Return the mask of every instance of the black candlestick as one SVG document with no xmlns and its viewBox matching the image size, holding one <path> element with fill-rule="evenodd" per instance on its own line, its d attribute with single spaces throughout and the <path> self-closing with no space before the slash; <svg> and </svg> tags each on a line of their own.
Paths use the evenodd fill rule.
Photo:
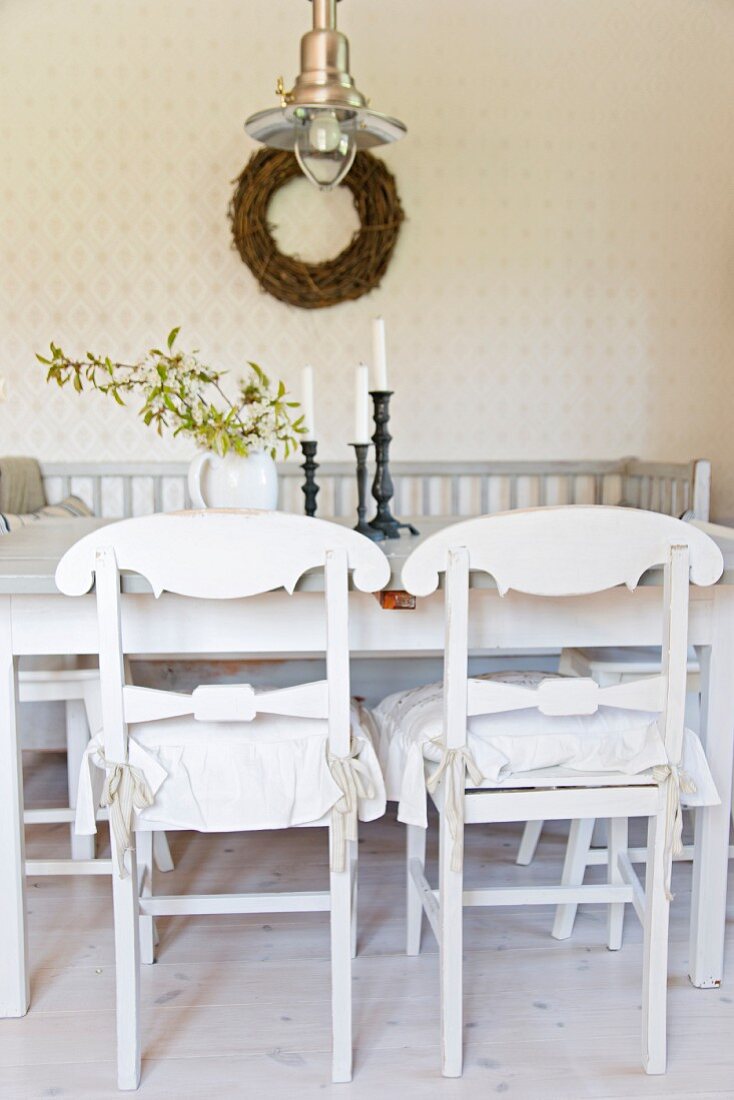
<svg viewBox="0 0 734 1100">
<path fill-rule="evenodd" d="M 357 461 L 357 470 L 358 504 L 357 508 L 358 522 L 353 529 L 375 541 L 382 541 L 386 536 L 383 531 L 371 526 L 366 520 L 367 509 L 366 504 L 368 475 L 367 462 L 367 457 L 369 449 L 369 443 L 353 443 Z"/>
<path fill-rule="evenodd" d="M 305 460 L 301 467 L 304 472 L 305 477 L 302 489 L 305 499 L 304 509 L 306 515 L 313 517 L 316 513 L 316 498 L 319 491 L 319 487 L 315 480 L 315 473 L 318 468 L 318 464 L 315 460 L 317 448 L 317 440 L 301 440 L 301 447 Z"/>
<path fill-rule="evenodd" d="M 389 418 L 389 403 L 393 391 L 371 391 L 374 405 L 374 414 L 375 432 L 373 436 L 376 458 L 376 470 L 371 492 L 377 503 L 377 513 L 368 526 L 381 531 L 388 538 L 400 538 L 400 529 L 405 528 L 415 535 L 420 533 L 411 524 L 399 522 L 391 513 L 389 505 L 394 493 L 394 488 L 389 467 L 389 447 L 392 438 L 388 430 Z"/>
</svg>

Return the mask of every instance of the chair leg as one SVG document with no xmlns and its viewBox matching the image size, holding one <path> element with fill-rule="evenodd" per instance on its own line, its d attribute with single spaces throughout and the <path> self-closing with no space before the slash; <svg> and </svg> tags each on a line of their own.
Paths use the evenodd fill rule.
<svg viewBox="0 0 734 1100">
<path fill-rule="evenodd" d="M 530 864 L 534 858 L 544 824 L 543 820 L 526 821 L 516 859 L 516 865 L 526 866 Z"/>
<path fill-rule="evenodd" d="M 644 924 L 642 1014 L 642 1049 L 643 1067 L 648 1074 L 664 1074 L 666 1069 L 666 1020 L 668 948 L 669 901 L 666 896 L 665 817 L 662 811 L 657 816 L 649 819 L 648 829 L 645 917 Z"/>
<path fill-rule="evenodd" d="M 417 860 L 422 870 L 425 869 L 426 844 L 427 830 L 419 826 L 407 825 L 406 830 L 406 898 L 407 908 L 406 931 L 406 954 L 410 956 L 417 956 L 420 952 L 423 911 L 422 899 L 411 873 L 411 860 Z"/>
<path fill-rule="evenodd" d="M 167 838 L 165 832 L 159 831 L 153 832 L 153 857 L 155 864 L 157 870 L 162 873 L 166 873 L 174 870 L 174 865 Z"/>
<path fill-rule="evenodd" d="M 352 1014 L 351 981 L 352 958 L 351 895 L 351 877 L 349 858 L 344 872 L 330 872 L 331 912 L 332 1021 L 333 1037 L 332 1082 L 350 1082 L 352 1077 Z M 334 844 L 333 831 L 329 828 L 330 847 Z"/>
<path fill-rule="evenodd" d="M 608 848 L 608 823 L 607 819 L 602 819 L 596 818 L 591 841 L 591 846 L 595 848 Z"/>
<path fill-rule="evenodd" d="M 458 1077 L 462 1076 L 463 994 L 463 872 L 454 872 L 451 867 L 453 841 L 445 812 L 440 812 L 439 848 L 440 958 L 442 1066 L 442 1074 L 446 1077 Z"/>
<path fill-rule="evenodd" d="M 564 648 L 561 653 L 558 664 L 558 674 L 565 676 L 575 676 L 579 674 L 574 666 L 574 664 L 572 657 L 572 651 Z"/>
<path fill-rule="evenodd" d="M 624 881 L 619 869 L 619 856 L 628 848 L 628 820 L 624 818 L 610 819 L 607 826 L 608 847 L 607 882 L 612 885 L 623 885 Z M 625 909 L 625 902 L 615 902 L 609 904 L 607 914 L 607 945 L 610 950 L 619 950 L 622 944 Z"/>
<path fill-rule="evenodd" d="M 575 819 L 571 823 L 561 881 L 563 886 L 577 886 L 583 883 L 587 862 L 587 858 L 593 833 L 595 819 Z M 557 906 L 552 932 L 552 936 L 557 939 L 568 939 L 572 933 L 578 906 L 577 903 L 567 903 Z"/>
<path fill-rule="evenodd" d="M 89 741 L 89 732 L 84 705 L 81 700 L 68 700 L 65 709 L 67 764 L 68 805 L 73 810 L 76 806 L 78 785 L 83 756 Z M 75 831 L 75 822 L 70 823 L 70 838 L 71 856 L 73 860 L 89 860 L 95 858 L 95 836 L 78 836 Z"/>
<path fill-rule="evenodd" d="M 358 876 L 359 872 L 358 859 L 358 841 L 348 841 L 349 850 L 350 884 L 350 903 L 351 907 L 350 920 L 351 944 L 351 955 L 353 959 L 357 957 L 358 935 Z"/>
<path fill-rule="evenodd" d="M 137 835 L 136 845 L 138 867 L 144 869 L 141 892 L 141 897 L 151 897 L 153 893 L 153 875 L 154 871 L 153 854 L 154 834 L 150 831 L 141 831 Z M 145 965 L 152 965 L 155 961 L 155 955 L 156 931 L 153 917 L 144 915 L 139 916 L 140 954 L 141 962 Z"/>
<path fill-rule="evenodd" d="M 135 1090 L 139 1087 L 141 1068 L 140 1005 L 140 977 L 139 908 L 136 853 L 134 848 L 128 855 L 130 875 L 122 880 L 117 873 L 113 838 L 113 862 L 115 866 L 112 877 L 115 940 L 116 988 L 117 1061 L 118 1087 L 122 1090 Z"/>
</svg>

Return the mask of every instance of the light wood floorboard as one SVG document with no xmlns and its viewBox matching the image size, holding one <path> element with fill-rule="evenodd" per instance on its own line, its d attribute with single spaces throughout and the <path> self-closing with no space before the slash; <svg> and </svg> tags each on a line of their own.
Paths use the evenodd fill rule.
<svg viewBox="0 0 734 1100">
<path fill-rule="evenodd" d="M 242 1097 L 277 1100 L 298 1096 L 370 1100 L 472 1100 L 497 1095 L 542 1100 L 585 1098 L 734 1097 L 734 929 L 728 937 L 728 977 L 721 990 L 695 991 L 686 978 L 689 867 L 675 867 L 671 949 L 669 1074 L 647 1079 L 640 1068 L 641 929 L 628 913 L 622 952 L 606 951 L 604 910 L 582 906 L 572 940 L 561 943 L 550 938 L 551 908 L 468 910 L 465 919 L 465 1075 L 456 1081 L 439 1076 L 437 950 L 429 930 L 424 930 L 422 954 L 417 959 L 404 956 L 403 828 L 390 816 L 362 829 L 360 848 L 360 954 L 354 965 L 355 1078 L 351 1085 L 330 1084 L 329 938 L 326 914 L 160 919 L 159 963 L 142 971 L 144 1055 L 141 1097 L 157 1100 Z M 33 1007 L 25 1019 L 0 1022 L 0 1100 L 102 1100 L 119 1096 L 114 1084 L 114 970 L 110 886 L 101 878 L 29 879 Z M 325 833 L 295 829 L 286 834 L 216 835 L 170 834 L 176 872 L 158 878 L 158 889 L 169 893 L 325 888 L 328 872 Z M 513 865 L 520 826 L 468 829 L 467 885 L 558 881 L 566 831 L 560 823 L 545 830 L 537 861 L 527 869 Z M 62 799 L 63 758 L 38 754 L 26 759 L 27 804 L 41 805 Z M 65 856 L 69 833 L 64 825 L 28 829 L 28 856 Z M 429 842 L 429 873 L 435 878 L 435 828 Z"/>
</svg>

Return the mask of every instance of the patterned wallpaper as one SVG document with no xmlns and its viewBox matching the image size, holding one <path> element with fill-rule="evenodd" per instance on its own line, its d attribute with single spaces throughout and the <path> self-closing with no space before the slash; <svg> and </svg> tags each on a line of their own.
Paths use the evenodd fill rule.
<svg viewBox="0 0 734 1100">
<path fill-rule="evenodd" d="M 408 219 L 383 287 L 359 302 L 308 314 L 264 296 L 231 247 L 226 211 L 234 178 L 253 149 L 241 126 L 249 112 L 272 104 L 275 77 L 296 75 L 298 40 L 310 17 L 304 0 L 5 0 L 0 6 L 0 366 L 9 395 L 0 409 L 1 450 L 34 452 L 46 460 L 187 457 L 191 448 L 154 437 L 126 409 L 46 388 L 32 355 L 54 336 L 67 350 L 93 348 L 125 357 L 147 348 L 176 323 L 209 360 L 231 368 L 252 357 L 293 384 L 307 359 L 316 367 L 321 453 L 344 459 L 352 421 L 352 366 L 370 352 L 370 318 L 384 314 L 395 403 L 395 457 L 424 459 L 613 457 L 632 452 L 650 458 L 714 460 L 714 512 L 734 518 L 732 419 L 734 314 L 734 5 L 728 0 L 352 0 L 339 5 L 340 22 L 352 40 L 352 72 L 375 106 L 406 119 L 410 136 L 382 154 L 397 176 Z M 355 220 L 346 194 L 321 195 L 296 182 L 272 206 L 282 246 L 310 257 L 331 255 L 350 236 Z"/>
</svg>

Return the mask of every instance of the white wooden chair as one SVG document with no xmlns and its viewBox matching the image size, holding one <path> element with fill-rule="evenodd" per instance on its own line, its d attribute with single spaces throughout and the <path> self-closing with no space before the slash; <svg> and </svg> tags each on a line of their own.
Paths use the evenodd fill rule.
<svg viewBox="0 0 734 1100">
<path fill-rule="evenodd" d="M 371 802 L 371 817 L 384 812 L 384 790 L 371 743 L 350 737 L 348 575 L 362 592 L 382 589 L 389 579 L 389 565 L 380 548 L 350 529 L 307 517 L 263 512 L 211 511 L 166 514 L 122 521 L 85 537 L 64 556 L 57 570 L 57 585 L 67 595 L 82 595 L 96 582 L 103 720 L 103 739 L 87 754 L 102 764 L 105 773 L 103 800 L 109 804 L 114 858 L 120 872 L 113 875 L 117 996 L 118 1085 L 123 1089 L 137 1089 L 140 1077 L 139 962 L 139 916 L 260 912 L 331 911 L 333 1038 L 333 1080 L 351 1079 L 351 961 L 354 933 L 353 900 L 356 889 L 356 812 Z M 248 615 L 248 598 L 282 587 L 291 593 L 302 573 L 316 569 L 325 571 L 325 596 L 314 616 L 314 629 L 324 632 L 327 676 L 323 681 L 255 694 L 249 684 L 201 686 L 190 695 L 131 686 L 125 681 L 124 598 L 119 590 L 122 570 L 144 576 L 157 596 L 180 600 L 183 624 L 189 599 L 234 600 L 233 615 Z M 138 877 L 135 830 L 144 838 L 152 830 L 175 827 L 220 831 L 225 830 L 317 825 L 328 828 L 330 851 L 330 890 L 321 892 L 208 896 L 154 897 Z M 280 800 L 274 783 L 260 799 L 262 772 L 244 768 L 237 753 L 258 752 L 261 765 L 268 759 L 267 730 L 279 721 L 277 750 L 296 726 L 308 756 L 293 758 L 293 789 Z M 166 730 L 175 722 L 175 742 L 183 748 L 184 767 L 176 769 L 175 754 L 166 755 Z M 236 771 L 239 788 L 226 799 L 212 784 Z M 206 764 L 197 773 L 193 762 L 204 738 Z M 207 645 L 221 649 L 221 631 L 213 629 Z"/>
<path fill-rule="evenodd" d="M 608 905 L 608 947 L 619 948 L 625 904 L 631 902 L 644 927 L 642 1019 L 642 1062 L 648 1074 L 666 1071 L 666 1003 L 669 882 L 672 851 L 678 840 L 684 707 L 689 583 L 712 585 L 722 573 L 722 557 L 715 544 L 699 531 L 675 519 L 653 513 L 606 507 L 564 507 L 512 512 L 459 523 L 426 540 L 409 558 L 402 573 L 405 588 L 416 595 L 429 595 L 445 571 L 446 626 L 442 732 L 439 744 L 421 741 L 420 722 L 424 699 L 412 710 L 406 698 L 398 724 L 404 738 L 411 727 L 426 763 L 428 788 L 440 813 L 439 888 L 433 891 L 425 877 L 425 829 L 400 806 L 400 816 L 408 825 L 408 953 L 418 953 L 422 911 L 426 914 L 440 944 L 442 1068 L 445 1077 L 462 1074 L 462 906 L 545 904 L 585 900 Z M 665 571 L 661 632 L 665 659 L 659 676 L 603 689 L 588 678 L 549 678 L 535 687 L 467 677 L 470 572 L 479 570 L 493 575 L 501 596 L 512 588 L 516 614 L 542 614 L 541 601 L 569 596 L 590 598 L 622 583 L 633 589 L 647 568 L 662 565 Z M 607 885 L 463 889 L 464 823 L 586 818 L 593 814 L 610 818 L 610 854 Z M 610 707 L 632 719 L 636 711 L 656 720 L 648 726 L 646 754 L 651 764 L 635 775 L 616 770 L 583 773 L 570 764 L 523 772 L 513 769 L 513 740 L 519 757 L 528 738 L 503 736 L 502 751 L 510 757 L 506 776 L 485 779 L 474 758 L 483 742 L 471 729 L 478 716 L 488 716 L 501 736 L 519 712 L 537 707 L 540 723 L 587 716 L 583 745 L 594 733 L 598 707 L 605 707 L 604 730 Z M 646 886 L 642 886 L 628 858 L 625 825 L 629 815 L 649 818 Z"/>
<path fill-rule="evenodd" d="M 633 650 L 626 649 L 588 650 L 567 648 L 562 650 L 559 662 L 559 674 L 590 676 L 602 687 L 649 675 L 657 675 L 661 666 L 661 655 L 648 648 Z M 693 519 L 709 521 L 711 468 L 709 462 L 694 463 L 691 493 L 680 518 L 689 521 Z M 690 650 L 688 658 L 686 720 L 688 726 L 698 731 L 698 716 L 700 688 L 700 669 L 695 653 Z M 520 865 L 529 865 L 533 860 L 542 831 L 543 821 L 526 823 L 516 861 Z M 564 936 L 560 924 L 553 930 L 558 939 L 570 935 L 577 907 L 566 907 L 565 926 L 569 929 Z M 569 852 L 569 870 L 581 866 L 581 854 L 574 843 Z M 683 498 L 670 492 L 671 515 L 676 513 L 676 504 Z M 638 478 L 637 495 L 639 500 L 643 494 Z M 659 504 L 664 496 L 662 487 L 658 487 Z M 590 831 L 586 822 L 583 827 L 584 836 Z M 652 490 L 648 485 L 648 501 Z"/>
</svg>

